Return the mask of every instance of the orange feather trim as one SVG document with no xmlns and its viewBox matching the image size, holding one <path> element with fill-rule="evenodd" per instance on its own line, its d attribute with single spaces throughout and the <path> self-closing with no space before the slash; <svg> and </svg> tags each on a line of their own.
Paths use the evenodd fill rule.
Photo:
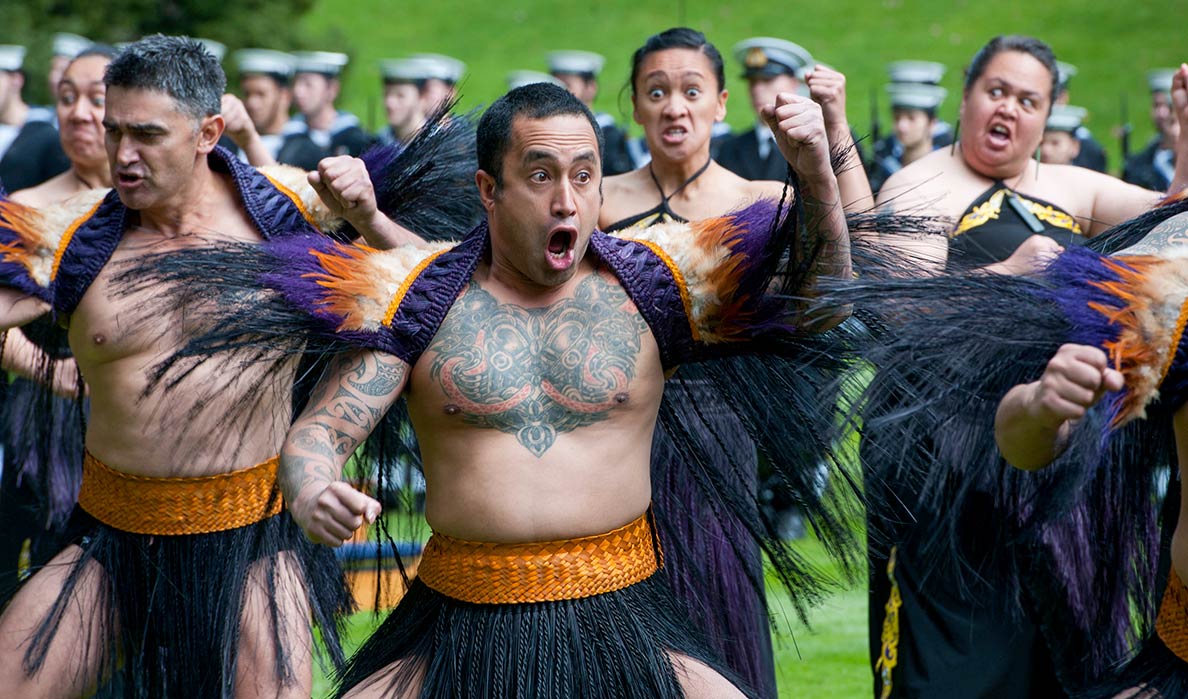
<svg viewBox="0 0 1188 699">
<path fill-rule="evenodd" d="M 1117 338 L 1104 346 L 1113 367 L 1123 374 L 1127 389 L 1113 422 L 1115 427 L 1135 418 L 1144 417 L 1146 405 L 1157 396 L 1159 387 L 1169 371 L 1188 318 L 1188 271 L 1182 261 L 1170 261 L 1152 256 L 1127 256 L 1118 261 L 1105 259 L 1104 264 L 1120 278 L 1116 281 L 1090 283 L 1119 300 L 1118 305 L 1089 302 L 1089 307 L 1120 328 Z"/>
<path fill-rule="evenodd" d="M 319 308 L 340 318 L 339 331 L 376 330 L 391 323 L 408 289 L 425 268 L 452 246 L 443 243 L 430 247 L 403 247 L 385 251 L 379 251 L 364 245 L 337 244 L 333 251 L 325 253 L 312 249 L 309 253 L 316 258 L 324 271 L 302 275 L 325 289 L 319 304 Z"/>
</svg>

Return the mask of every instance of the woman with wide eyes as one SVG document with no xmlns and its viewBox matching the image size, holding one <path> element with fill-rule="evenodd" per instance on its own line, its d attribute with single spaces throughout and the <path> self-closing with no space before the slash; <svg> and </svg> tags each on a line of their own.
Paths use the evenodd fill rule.
<svg viewBox="0 0 1188 699">
<path fill-rule="evenodd" d="M 1057 80 L 1054 55 L 1046 43 L 1030 37 L 1002 36 L 993 39 L 975 55 L 967 71 L 954 147 L 933 152 L 892 175 L 879 192 L 878 205 L 896 210 L 936 215 L 953 221 L 948 239 L 937 238 L 907 247 L 928 269 L 942 269 L 949 264 L 969 265 L 1006 273 L 1025 273 L 1034 269 L 1037 260 L 1079 243 L 1154 206 L 1162 195 L 1083 168 L 1038 162 L 1037 157 Z M 1188 185 L 1188 162 L 1178 157 L 1176 176 L 1169 193 Z M 1188 151 L 1188 139 L 1182 138 L 1183 148 Z"/>
<path fill-rule="evenodd" d="M 720 53 L 700 32 L 685 28 L 674 28 L 653 36 L 634 54 L 631 83 L 634 120 L 643 127 L 652 161 L 637 170 L 604 179 L 605 198 L 598 227 L 609 232 L 636 225 L 649 225 L 660 220 L 696 220 L 718 216 L 762 197 L 778 199 L 783 192 L 783 182 L 745 180 L 719 165 L 710 157 L 710 141 L 714 124 L 725 119 L 727 95 L 723 62 Z M 838 174 L 838 184 L 847 210 L 868 208 L 871 201 L 869 186 L 860 168 L 850 168 Z M 850 142 L 850 132 L 842 116 L 837 138 Z M 829 111 L 824 114 L 832 145 L 834 136 Z"/>
<path fill-rule="evenodd" d="M 1060 560 L 1061 551 L 1044 547 L 1018 548 L 1012 525 L 1022 514 L 1011 509 L 1014 500 L 993 477 L 950 471 L 956 490 L 976 477 L 974 495 L 938 508 L 925 507 L 909 479 L 877 478 L 877 474 L 906 473 L 902 432 L 892 433 L 882 442 L 877 429 L 865 429 L 861 449 L 871 501 L 893 503 L 898 512 L 869 515 L 869 540 L 885 542 L 870 548 L 870 657 L 875 676 L 875 694 L 890 697 L 1062 697 L 1084 668 L 1061 666 L 1051 649 L 1065 640 L 1066 630 L 1039 623 L 1047 611 L 1035 605 L 1031 590 L 1057 585 L 1057 577 L 1036 560 Z M 1057 84 L 1056 60 L 1049 46 L 1032 37 L 998 36 L 975 54 L 966 72 L 955 146 L 932 152 L 892 175 L 879 191 L 878 205 L 888 210 L 935 216 L 950 223 L 948 235 L 906 239 L 891 232 L 880 241 L 901 252 L 899 262 L 906 273 L 929 274 L 949 269 L 972 268 L 994 273 L 1024 275 L 1036 272 L 1069 245 L 1082 245 L 1090 238 L 1153 207 L 1165 196 L 1081 167 L 1043 163 L 1036 159 Z M 899 395 L 876 396 L 862 413 L 866 426 L 891 423 L 910 412 L 913 391 L 906 389 Z M 921 543 L 938 532 L 953 536 L 952 548 L 962 560 L 940 560 Z M 1173 194 L 1188 184 L 1188 138 L 1180 138 Z M 920 459 L 934 458 L 927 434 L 910 445 Z M 1178 117 L 1188 122 L 1188 109 Z"/>
<path fill-rule="evenodd" d="M 114 54 L 112 48 L 93 46 L 83 52 L 70 63 L 59 82 L 56 91 L 56 106 L 61 144 L 71 164 L 68 170 L 35 187 L 12 193 L 12 199 L 27 205 L 38 207 L 61 201 L 73 195 L 90 189 L 111 187 L 110 172 L 105 149 L 103 124 L 105 87 L 103 81 L 104 70 Z"/>
<path fill-rule="evenodd" d="M 633 54 L 631 86 L 634 119 L 643 127 L 652 162 L 636 170 L 605 179 L 599 228 L 609 232 L 666 221 L 688 221 L 720 216 L 762 198 L 777 200 L 784 194 L 784 182 L 746 180 L 714 162 L 709 151 L 713 125 L 725 118 L 727 94 L 722 56 L 700 31 L 676 27 L 651 37 Z M 777 696 L 769 626 L 762 596 L 753 581 L 763 581 L 761 554 L 741 523 L 713 516 L 714 507 L 696 490 L 667 437 L 658 431 L 652 454 L 653 495 L 670 583 L 715 652 L 746 687 L 762 697 Z M 668 392 L 665 399 L 679 413 L 692 434 L 703 432 L 699 445 L 721 463 L 720 473 L 735 473 L 732 463 L 747 464 L 736 492 L 757 492 L 758 465 L 754 446 L 735 417 L 705 409 L 695 412 Z M 865 175 L 860 165 L 837 174 L 841 201 L 862 210 L 873 202 Z M 836 130 L 844 146 L 853 144 L 843 115 L 839 129 L 833 129 L 828 111 L 823 116 L 832 145 Z M 700 390 L 696 367 L 681 368 L 683 385 Z M 719 445 L 709 432 L 732 435 L 730 444 Z M 711 430 L 696 428 L 707 420 L 716 423 Z"/>
</svg>

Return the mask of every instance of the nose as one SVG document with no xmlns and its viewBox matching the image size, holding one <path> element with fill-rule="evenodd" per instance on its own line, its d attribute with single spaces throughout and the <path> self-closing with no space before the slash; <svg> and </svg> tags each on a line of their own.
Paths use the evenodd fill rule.
<svg viewBox="0 0 1188 699">
<path fill-rule="evenodd" d="M 576 214 L 576 196 L 572 183 L 567 179 L 562 179 L 555 191 L 552 206 L 552 212 L 555 218 L 570 218 Z"/>
<path fill-rule="evenodd" d="M 683 97 L 678 94 L 672 94 L 665 103 L 661 114 L 667 117 L 673 118 L 682 116 L 687 105 Z"/>
<path fill-rule="evenodd" d="M 1012 95 L 1002 100 L 999 104 L 999 109 L 1001 113 L 1013 116 L 1017 115 L 1017 113 L 1019 106 L 1018 99 Z"/>
<path fill-rule="evenodd" d="M 70 119 L 77 121 L 90 121 L 94 115 L 95 109 L 89 100 L 80 97 L 70 108 L 69 113 Z"/>
<path fill-rule="evenodd" d="M 113 137 L 116 141 L 115 148 L 115 158 L 117 165 L 126 166 L 133 164 L 138 160 L 138 154 L 132 140 L 121 138 L 118 134 Z"/>
</svg>

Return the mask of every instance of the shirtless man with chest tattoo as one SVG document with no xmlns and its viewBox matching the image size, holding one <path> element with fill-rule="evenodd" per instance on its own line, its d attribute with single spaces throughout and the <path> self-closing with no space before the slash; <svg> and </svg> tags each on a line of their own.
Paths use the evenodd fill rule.
<svg viewBox="0 0 1188 699">
<path fill-rule="evenodd" d="M 479 126 L 477 184 L 489 220 L 464 242 L 415 268 L 447 271 L 450 257 L 473 247 L 473 264 L 444 299 L 448 312 L 436 326 L 406 314 L 400 296 L 421 281 L 404 282 L 385 319 L 392 336 L 415 339 L 417 331 L 401 331 L 402 323 L 425 324 L 433 334 L 414 350 L 363 351 L 340 355 L 291 430 L 281 455 L 280 480 L 291 512 L 313 540 L 336 546 L 379 514 L 380 504 L 340 480 L 344 462 L 403 394 L 420 444 L 427 486 L 425 515 L 434 532 L 409 593 L 352 662 L 341 691 L 350 697 L 506 696 L 743 696 L 681 618 L 658 570 L 661 564 L 649 518 L 649 458 L 666 371 L 673 366 L 655 304 L 637 282 L 647 273 L 621 263 L 639 243 L 615 239 L 595 230 L 601 202 L 600 138 L 590 111 L 561 88 L 539 84 L 513 90 L 490 107 Z M 797 121 L 778 137 L 805 179 L 818 183 L 824 201 L 838 201 L 820 112 L 805 125 Z M 818 273 L 848 275 L 848 243 L 843 214 L 840 205 L 813 220 L 826 244 Z M 703 300 L 693 289 L 686 300 L 696 316 Z M 787 107 L 800 98 L 787 95 L 779 103 Z M 675 313 L 689 330 L 678 299 Z"/>
</svg>

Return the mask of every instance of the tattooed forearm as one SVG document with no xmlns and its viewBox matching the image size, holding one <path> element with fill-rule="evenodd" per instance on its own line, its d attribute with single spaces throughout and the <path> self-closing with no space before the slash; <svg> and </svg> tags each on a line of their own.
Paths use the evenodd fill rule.
<svg viewBox="0 0 1188 699">
<path fill-rule="evenodd" d="M 291 433 L 280 455 L 280 468 L 278 476 L 285 499 L 292 502 L 306 485 L 319 481 L 329 481 L 338 480 L 334 467 L 336 461 L 334 451 L 324 442 L 324 425 L 314 425 L 301 428 Z"/>
<path fill-rule="evenodd" d="M 804 197 L 804 208 L 806 216 L 806 230 L 811 241 L 820 241 L 820 246 L 816 251 L 817 256 L 813 263 L 813 277 L 824 276 L 847 278 L 851 273 L 850 239 L 844 211 L 835 189 L 818 192 L 806 190 L 799 194 Z M 824 197 L 819 199 L 818 194 Z"/>
<path fill-rule="evenodd" d="M 377 353 L 363 353 L 340 357 L 330 364 L 306 409 L 291 428 L 281 455 L 281 483 L 286 499 L 292 502 L 306 486 L 316 483 L 327 483 L 339 480 L 346 461 L 374 428 L 403 389 L 408 366 L 397 358 Z"/>
</svg>

